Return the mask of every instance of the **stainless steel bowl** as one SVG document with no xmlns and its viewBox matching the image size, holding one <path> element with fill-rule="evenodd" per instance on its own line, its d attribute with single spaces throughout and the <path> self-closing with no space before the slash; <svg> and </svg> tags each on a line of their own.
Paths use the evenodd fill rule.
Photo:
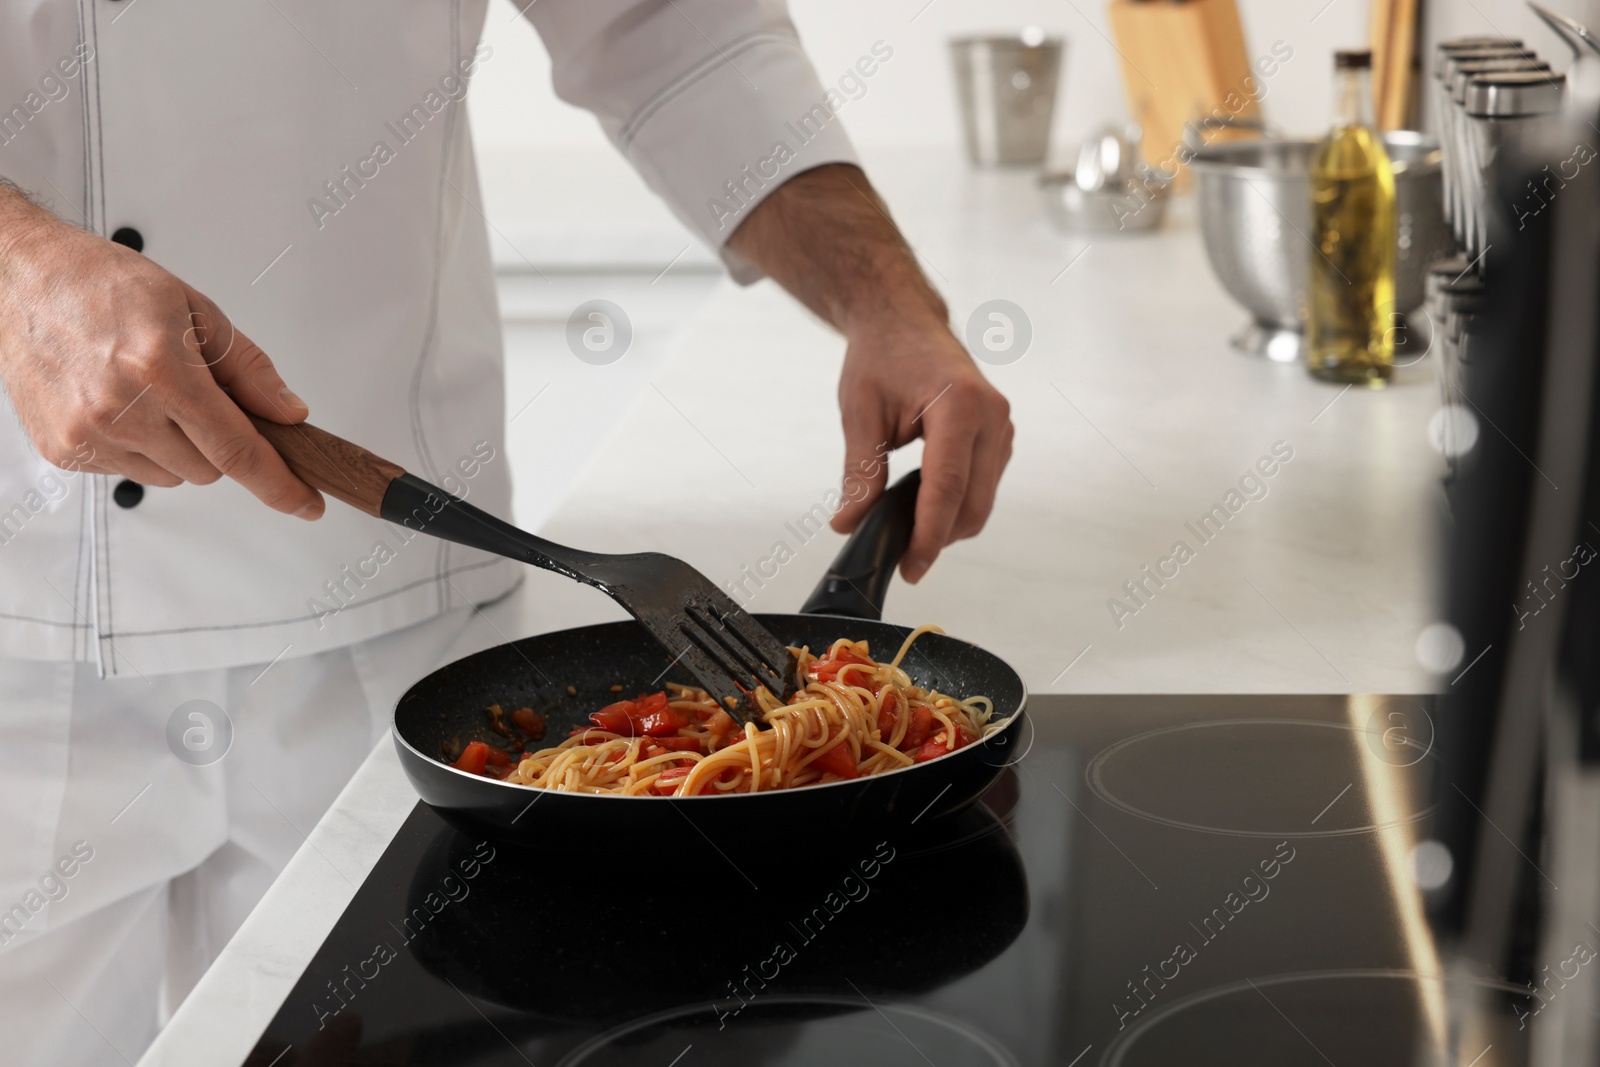
<svg viewBox="0 0 1600 1067">
<path fill-rule="evenodd" d="M 1283 362 L 1299 361 L 1303 350 L 1302 330 L 1311 244 L 1309 168 L 1318 142 L 1310 140 L 1266 140 L 1217 143 L 1202 148 L 1191 162 L 1203 239 L 1211 266 L 1227 291 L 1252 314 L 1252 319 L 1231 341 L 1241 351 Z M 1397 209 L 1396 305 L 1400 313 L 1410 312 L 1422 303 L 1427 264 L 1453 251 L 1454 242 L 1443 217 L 1439 146 L 1434 139 L 1413 131 L 1392 131 L 1383 136 L 1395 170 Z"/>
<path fill-rule="evenodd" d="M 1158 229 L 1163 221 L 1169 195 L 1170 179 L 1142 165 L 1136 177 L 1116 188 L 1085 190 L 1075 181 L 1072 171 L 1048 173 L 1037 179 L 1047 214 L 1058 227 L 1069 232 L 1088 233 L 1148 233 Z"/>
</svg>

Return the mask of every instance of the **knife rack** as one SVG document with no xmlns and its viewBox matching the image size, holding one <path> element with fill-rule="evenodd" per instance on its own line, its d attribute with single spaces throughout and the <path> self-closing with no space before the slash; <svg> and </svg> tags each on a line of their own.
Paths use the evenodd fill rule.
<svg viewBox="0 0 1600 1067">
<path fill-rule="evenodd" d="M 1151 166 L 1177 170 L 1180 187 L 1187 184 L 1187 172 L 1175 154 L 1184 141 L 1184 125 L 1209 115 L 1259 120 L 1261 74 L 1252 68 L 1235 0 L 1114 0 L 1107 11 L 1118 51 L 1130 117 L 1143 128 L 1143 157 Z M 1253 136 L 1234 129 L 1208 131 L 1206 140 Z"/>
</svg>

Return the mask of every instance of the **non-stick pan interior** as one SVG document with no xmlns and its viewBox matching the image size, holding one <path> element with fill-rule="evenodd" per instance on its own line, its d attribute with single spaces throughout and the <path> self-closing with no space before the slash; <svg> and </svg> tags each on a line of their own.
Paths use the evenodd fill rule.
<svg viewBox="0 0 1600 1067">
<path fill-rule="evenodd" d="M 672 666 L 670 657 L 636 622 L 624 621 L 545 634 L 498 646 L 449 664 L 420 681 L 399 701 L 394 726 L 402 738 L 421 753 L 438 760 L 446 745 L 490 737 L 485 707 L 496 702 L 508 711 L 527 705 L 545 716 L 548 726 L 545 744 L 555 744 L 594 711 L 615 700 L 661 689 L 667 681 L 694 684 L 685 671 Z M 997 719 L 1008 717 L 1022 706 L 1025 690 L 1019 677 L 1003 660 L 971 644 L 939 634 L 925 634 L 913 646 L 902 665 L 916 684 L 962 698 L 983 695 L 993 699 Z M 785 643 L 819 651 L 841 637 L 868 641 L 872 655 L 885 661 L 894 655 L 910 628 L 887 623 L 821 615 L 762 615 L 757 618 Z"/>
</svg>

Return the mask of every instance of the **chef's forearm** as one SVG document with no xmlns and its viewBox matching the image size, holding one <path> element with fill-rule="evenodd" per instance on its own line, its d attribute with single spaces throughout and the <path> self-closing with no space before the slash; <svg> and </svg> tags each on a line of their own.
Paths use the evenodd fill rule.
<svg viewBox="0 0 1600 1067">
<path fill-rule="evenodd" d="M 859 168 L 846 164 L 829 164 L 805 171 L 782 184 L 755 208 L 728 241 L 732 250 L 771 277 L 814 312 L 848 336 L 857 325 L 890 321 L 946 325 L 948 314 L 945 303 L 923 275 L 912 252 L 889 217 L 886 207 Z"/>
</svg>

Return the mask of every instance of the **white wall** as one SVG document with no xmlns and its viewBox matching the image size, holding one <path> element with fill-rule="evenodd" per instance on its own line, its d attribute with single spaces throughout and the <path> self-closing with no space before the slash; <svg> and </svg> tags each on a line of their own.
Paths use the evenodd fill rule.
<svg viewBox="0 0 1600 1067">
<path fill-rule="evenodd" d="M 1057 133 L 1069 145 L 1099 122 L 1123 116 L 1121 83 L 1105 17 L 1105 0 L 931 0 L 791 0 L 792 15 L 824 80 L 836 77 L 878 38 L 896 49 L 894 60 L 869 83 L 869 93 L 843 116 L 854 137 L 863 144 L 954 143 L 958 135 L 945 48 L 947 37 L 965 32 L 1036 25 L 1069 38 L 1067 72 Z M 480 145 L 487 148 L 597 144 L 603 141 L 589 116 L 556 100 L 549 86 L 549 62 L 535 35 L 506 0 L 494 0 L 485 35 L 496 51 L 472 89 L 472 110 Z M 1367 2 L 1353 0 L 1239 0 L 1248 48 L 1256 55 L 1281 38 L 1297 50 L 1295 58 L 1274 81 L 1267 106 L 1269 119 L 1289 130 L 1315 130 L 1326 113 L 1331 49 L 1362 44 L 1366 38 Z M 1522 36 L 1561 70 L 1567 61 L 1553 37 L 1520 0 L 1435 0 L 1427 4 L 1428 38 L 1491 33 Z M 1547 0 L 1549 6 L 1600 27 L 1600 0 Z"/>
<path fill-rule="evenodd" d="M 1551 30 L 1520 0 L 1444 0 L 1430 5 L 1429 41 L 1453 37 L 1487 34 L 1522 37 L 1527 45 L 1549 60 L 1554 68 L 1564 71 L 1571 55 L 1561 47 Z M 1600 30 L 1600 0 L 1540 0 L 1541 4 L 1552 11 L 1567 15 Z"/>
<path fill-rule="evenodd" d="M 476 78 L 468 99 L 483 165 L 489 215 L 497 224 L 497 256 L 510 266 L 528 259 L 562 268 L 593 260 L 616 266 L 663 264 L 688 241 L 681 226 L 650 198 L 643 185 L 611 151 L 591 116 L 557 101 L 549 84 L 549 61 L 535 34 L 508 0 L 493 0 L 484 37 L 495 50 Z M 1126 119 L 1120 75 L 1105 16 L 1106 0 L 790 0 L 793 17 L 825 83 L 834 81 L 880 38 L 894 48 L 894 57 L 869 81 L 866 96 L 850 103 L 840 117 L 863 150 L 902 145 L 957 145 L 959 134 L 945 42 L 955 34 L 1037 25 L 1068 38 L 1066 74 L 1055 127 L 1056 158 L 1070 160 L 1072 147 L 1099 124 Z M 1366 43 L 1368 0 L 1239 0 L 1248 51 L 1254 57 L 1283 39 L 1295 53 L 1270 82 L 1263 108 L 1268 121 L 1288 133 L 1314 133 L 1327 122 L 1332 50 Z M 1484 33 L 1519 35 L 1563 70 L 1569 57 L 1520 0 L 1426 0 L 1426 39 Z M 1553 6 L 1600 27 L 1600 0 L 1546 0 Z M 713 260 L 696 250 L 682 262 L 709 266 Z"/>
<path fill-rule="evenodd" d="M 956 0 L 791 0 L 792 15 L 825 83 L 834 80 L 880 38 L 896 50 L 894 57 L 868 84 L 867 96 L 850 104 L 843 117 L 853 137 L 861 144 L 955 144 L 959 137 L 945 41 L 955 34 L 1037 25 L 1068 39 L 1065 83 L 1058 107 L 1057 142 L 1069 146 L 1103 121 L 1121 121 L 1124 111 L 1118 61 L 1109 41 L 1104 0 L 999 0 L 984 4 Z M 592 119 L 556 100 L 549 86 L 549 62 L 535 36 L 506 0 L 494 0 L 484 38 L 496 49 L 472 87 L 471 104 L 479 145 L 485 149 L 593 145 L 603 141 Z M 1261 54 L 1277 39 L 1288 41 L 1297 54 L 1272 82 L 1266 106 L 1270 120 L 1292 130 L 1318 128 L 1325 114 L 1330 49 L 1359 43 L 1365 38 L 1365 0 L 1335 0 L 1311 22 L 1323 0 L 1240 0 L 1250 53 Z M 1472 0 L 1488 8 L 1508 0 Z"/>
</svg>

